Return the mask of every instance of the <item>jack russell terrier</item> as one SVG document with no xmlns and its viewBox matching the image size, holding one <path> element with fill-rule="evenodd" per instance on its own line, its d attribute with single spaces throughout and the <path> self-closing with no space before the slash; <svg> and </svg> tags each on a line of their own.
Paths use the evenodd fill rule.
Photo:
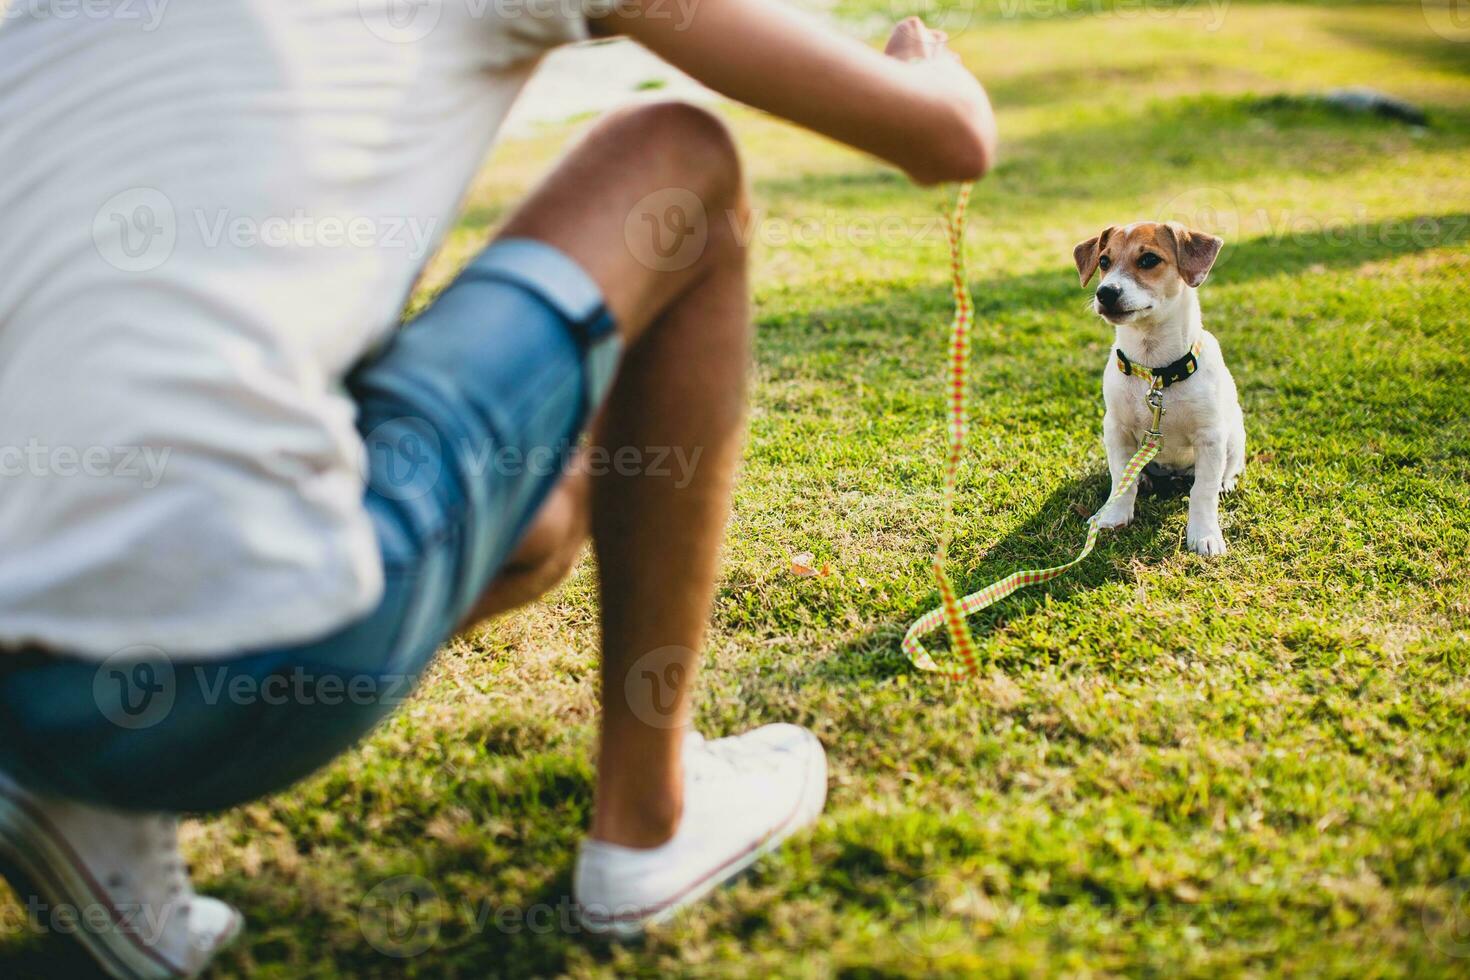
<svg viewBox="0 0 1470 980">
<path fill-rule="evenodd" d="M 1204 282 L 1223 244 L 1221 239 L 1176 224 L 1151 222 L 1109 227 L 1074 248 L 1074 260 L 1084 287 L 1099 269 L 1102 277 L 1091 304 L 1095 312 L 1115 326 L 1115 349 L 1103 377 L 1106 410 L 1102 429 L 1114 491 L 1153 421 L 1148 398 L 1152 386 L 1161 386 L 1164 406 L 1161 450 L 1147 471 L 1157 476 L 1186 477 L 1193 473 L 1187 532 L 1188 547 L 1201 555 L 1216 556 L 1227 551 L 1218 518 L 1218 496 L 1233 490 L 1245 464 L 1245 432 L 1236 387 L 1215 337 L 1203 328 L 1197 288 Z M 1133 520 L 1137 483 L 1095 517 L 1100 528 L 1119 528 Z"/>
</svg>

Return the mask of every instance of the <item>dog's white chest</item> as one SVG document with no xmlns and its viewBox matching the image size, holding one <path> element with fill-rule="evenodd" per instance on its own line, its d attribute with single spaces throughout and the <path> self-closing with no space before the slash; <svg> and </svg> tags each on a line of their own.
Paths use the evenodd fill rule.
<svg viewBox="0 0 1470 980">
<path fill-rule="evenodd" d="M 1200 373 L 1169 386 L 1162 391 L 1161 448 L 1154 461 L 1154 466 L 1181 472 L 1192 470 L 1195 464 L 1197 437 L 1202 430 L 1212 428 L 1219 413 L 1214 370 Z M 1136 449 L 1152 426 L 1152 414 L 1148 403 L 1149 383 L 1146 379 L 1123 375 L 1119 372 L 1108 378 L 1104 386 L 1107 411 L 1127 434 L 1129 441 Z"/>
<path fill-rule="evenodd" d="M 1200 406 L 1196 398 L 1180 397 L 1184 393 L 1176 388 L 1166 390 L 1163 397 L 1162 436 L 1160 450 L 1154 461 L 1154 465 L 1167 469 L 1182 471 L 1192 470 L 1195 462 L 1195 436 L 1200 424 Z M 1147 426 L 1152 419 L 1145 406 L 1143 425 Z"/>
</svg>

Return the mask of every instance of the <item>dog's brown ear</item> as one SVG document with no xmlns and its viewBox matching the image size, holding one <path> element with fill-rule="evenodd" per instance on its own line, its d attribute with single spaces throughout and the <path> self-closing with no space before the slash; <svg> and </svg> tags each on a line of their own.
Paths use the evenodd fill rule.
<svg viewBox="0 0 1470 980">
<path fill-rule="evenodd" d="M 1085 287 L 1097 268 L 1101 252 L 1111 234 L 1116 230 L 1116 226 L 1109 226 L 1098 235 L 1076 245 L 1074 249 L 1074 260 L 1079 274 L 1081 285 Z"/>
<path fill-rule="evenodd" d="M 1223 245 L 1223 240 L 1218 237 L 1190 229 L 1176 222 L 1169 222 L 1162 225 L 1161 239 L 1173 248 L 1175 263 L 1181 277 L 1190 287 L 1198 287 L 1205 281 Z"/>
</svg>

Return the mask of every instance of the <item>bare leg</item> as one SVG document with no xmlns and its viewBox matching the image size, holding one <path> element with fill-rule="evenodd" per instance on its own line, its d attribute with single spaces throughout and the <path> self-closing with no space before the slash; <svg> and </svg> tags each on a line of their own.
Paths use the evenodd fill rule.
<svg viewBox="0 0 1470 980">
<path fill-rule="evenodd" d="M 467 626 L 493 617 L 530 602 L 544 594 L 566 577 L 585 543 L 590 523 L 590 482 L 586 473 L 574 471 L 559 482 L 533 519 L 531 524 L 493 583 L 480 597 L 476 606 L 466 620 Z"/>
<path fill-rule="evenodd" d="M 710 608 L 741 430 L 749 337 L 745 259 L 739 232 L 747 218 L 736 150 L 719 120 L 699 109 L 671 103 L 617 114 L 599 126 L 553 173 L 508 222 L 502 234 L 546 240 L 577 260 L 600 285 L 627 347 L 621 370 L 593 433 L 589 454 L 636 448 L 647 463 L 650 452 L 666 450 L 694 463 L 692 472 L 662 476 L 603 467 L 589 480 L 591 524 L 600 571 L 603 633 L 603 709 L 594 838 L 634 847 L 656 846 L 675 832 L 682 807 L 681 746 L 689 721 L 690 692 Z M 478 611 L 491 612 L 523 598 L 580 540 L 580 502 L 576 488 L 560 491 L 517 551 L 525 563 L 490 589 Z M 630 671 L 637 688 L 646 669 L 674 685 L 654 693 L 658 708 L 627 694 Z"/>
</svg>

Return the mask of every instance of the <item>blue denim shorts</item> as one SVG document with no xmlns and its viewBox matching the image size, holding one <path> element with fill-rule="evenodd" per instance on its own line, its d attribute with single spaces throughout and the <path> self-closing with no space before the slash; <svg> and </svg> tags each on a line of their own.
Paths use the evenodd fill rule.
<svg viewBox="0 0 1470 980">
<path fill-rule="evenodd" d="M 0 656 L 0 768 L 37 792 L 120 808 L 182 812 L 221 809 L 277 791 L 316 770 L 357 742 L 410 694 L 438 648 L 460 624 L 497 573 L 562 472 L 586 423 L 610 386 L 620 354 L 617 335 L 598 286 L 573 260 L 549 245 L 529 239 L 507 239 L 487 247 L 437 300 L 348 378 L 368 456 L 367 507 L 380 541 L 386 586 L 376 610 L 325 639 L 283 649 L 244 652 L 236 658 L 195 660 L 142 651 L 98 663 L 40 650 Z"/>
</svg>

